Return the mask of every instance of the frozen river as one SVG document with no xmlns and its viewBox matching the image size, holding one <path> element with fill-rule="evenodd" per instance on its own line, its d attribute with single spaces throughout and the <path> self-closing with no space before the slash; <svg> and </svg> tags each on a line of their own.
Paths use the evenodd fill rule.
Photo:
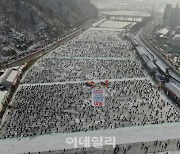
<svg viewBox="0 0 180 154">
<path fill-rule="evenodd" d="M 135 24 L 135 22 L 127 22 L 113 21 L 108 20 L 108 21 L 103 22 L 99 27 L 104 28 L 111 28 L 122 29 L 128 26 Z"/>
</svg>

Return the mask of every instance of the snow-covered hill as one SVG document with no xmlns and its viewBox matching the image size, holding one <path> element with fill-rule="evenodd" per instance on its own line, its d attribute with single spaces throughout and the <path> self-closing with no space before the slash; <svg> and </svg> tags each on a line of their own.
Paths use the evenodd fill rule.
<svg viewBox="0 0 180 154">
<path fill-rule="evenodd" d="M 97 10 L 95 6 L 91 4 L 90 0 L 0 0 L 0 63 L 4 57 L 10 57 L 18 54 L 17 51 L 21 52 L 27 49 L 35 43 L 53 38 L 58 37 L 63 34 L 71 28 L 76 27 L 93 18 L 97 17 Z"/>
</svg>

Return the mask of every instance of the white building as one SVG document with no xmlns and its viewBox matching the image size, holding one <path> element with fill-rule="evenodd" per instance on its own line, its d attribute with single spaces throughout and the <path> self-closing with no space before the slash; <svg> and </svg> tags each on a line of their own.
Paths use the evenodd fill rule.
<svg viewBox="0 0 180 154">
<path fill-rule="evenodd" d="M 171 46 L 176 47 L 180 47 L 180 34 L 176 34 L 170 41 Z"/>
</svg>

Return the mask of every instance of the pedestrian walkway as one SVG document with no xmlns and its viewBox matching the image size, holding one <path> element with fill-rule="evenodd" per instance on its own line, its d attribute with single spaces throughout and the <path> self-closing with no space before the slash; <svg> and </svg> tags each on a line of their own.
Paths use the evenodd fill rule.
<svg viewBox="0 0 180 154">
<path fill-rule="evenodd" d="M 70 133 L 58 134 L 47 135 L 39 136 L 31 138 L 10 139 L 0 140 L 0 149 L 1 153 L 8 154 L 26 153 L 31 152 L 60 150 L 67 149 L 73 149 L 75 145 L 67 144 L 66 141 L 67 138 L 82 137 L 88 136 L 89 137 L 104 137 L 115 136 L 116 138 L 116 144 L 126 144 L 130 143 L 147 142 L 158 140 L 162 140 L 175 139 L 180 138 L 180 123 L 168 123 L 170 124 L 150 125 L 143 126 L 137 127 L 130 127 L 114 129 L 106 130 L 102 130 L 83 132 Z M 85 146 L 81 145 L 81 146 L 77 148 L 82 148 Z"/>
</svg>

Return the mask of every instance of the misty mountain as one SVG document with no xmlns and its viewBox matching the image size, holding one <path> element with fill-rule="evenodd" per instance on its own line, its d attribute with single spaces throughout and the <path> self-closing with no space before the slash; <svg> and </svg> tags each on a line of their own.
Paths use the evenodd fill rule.
<svg viewBox="0 0 180 154">
<path fill-rule="evenodd" d="M 18 50 L 24 50 L 26 49 L 35 42 L 41 41 L 47 39 L 47 40 L 56 37 L 58 37 L 71 28 L 77 27 L 87 21 L 93 18 L 97 17 L 98 12 L 95 6 L 91 4 L 90 0 L 0 0 L 0 58 L 3 54 L 3 56 L 15 55 L 15 51 L 13 51 L 13 48 L 18 48 Z M 8 53 L 7 50 L 11 47 L 11 49 Z"/>
</svg>

